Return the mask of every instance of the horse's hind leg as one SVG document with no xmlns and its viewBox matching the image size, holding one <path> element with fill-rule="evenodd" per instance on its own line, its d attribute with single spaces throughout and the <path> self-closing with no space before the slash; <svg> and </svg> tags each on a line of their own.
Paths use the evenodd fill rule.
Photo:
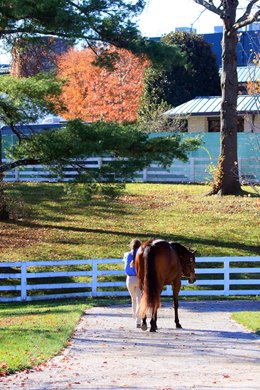
<svg viewBox="0 0 260 390">
<path fill-rule="evenodd" d="M 156 312 L 152 317 L 151 322 L 150 320 L 151 329 L 150 327 L 150 332 L 156 332 L 157 328 L 157 310 Z"/>
<path fill-rule="evenodd" d="M 146 322 L 147 317 L 145 315 L 144 319 L 143 317 L 142 320 L 141 328 L 143 331 L 147 330 L 147 320 Z"/>
<path fill-rule="evenodd" d="M 157 312 L 156 310 L 155 317 L 155 329 L 157 330 L 158 329 L 157 324 Z"/>
<path fill-rule="evenodd" d="M 179 321 L 178 312 L 178 306 L 179 308 L 178 301 L 178 296 L 180 289 L 181 285 L 181 281 L 178 281 L 177 283 L 173 285 L 173 298 L 174 306 L 175 320 L 176 328 L 182 328 L 182 327 Z"/>
</svg>

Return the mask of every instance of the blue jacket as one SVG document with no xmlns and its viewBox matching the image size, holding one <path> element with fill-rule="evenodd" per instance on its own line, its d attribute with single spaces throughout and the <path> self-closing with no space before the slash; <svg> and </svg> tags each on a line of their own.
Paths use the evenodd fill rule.
<svg viewBox="0 0 260 390">
<path fill-rule="evenodd" d="M 133 259 L 132 253 L 130 252 L 126 252 L 124 255 L 123 259 L 124 263 L 125 263 L 124 268 L 126 275 L 131 276 L 136 276 L 136 272 L 135 267 L 130 265 Z"/>
</svg>

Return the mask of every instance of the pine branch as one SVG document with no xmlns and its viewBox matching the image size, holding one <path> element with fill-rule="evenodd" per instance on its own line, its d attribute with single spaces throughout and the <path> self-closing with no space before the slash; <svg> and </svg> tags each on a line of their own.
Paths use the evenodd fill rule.
<svg viewBox="0 0 260 390">
<path fill-rule="evenodd" d="M 35 165 L 40 163 L 40 160 L 38 159 L 29 158 L 27 159 L 22 159 L 11 162 L 1 164 L 0 167 L 0 173 L 6 172 L 10 170 L 14 169 L 17 167 L 31 165 Z"/>
</svg>

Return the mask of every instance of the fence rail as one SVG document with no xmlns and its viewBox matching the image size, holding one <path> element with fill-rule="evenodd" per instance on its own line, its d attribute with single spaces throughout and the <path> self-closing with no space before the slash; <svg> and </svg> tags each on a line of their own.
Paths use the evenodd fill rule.
<svg viewBox="0 0 260 390">
<path fill-rule="evenodd" d="M 125 276 L 121 259 L 91 259 L 86 260 L 74 260 L 2 262 L 0 264 L 0 302 L 28 301 L 54 299 L 84 297 L 128 296 L 125 283 Z M 198 278 L 197 282 L 191 286 L 183 280 L 180 295 L 185 296 L 203 296 L 260 295 L 260 257 L 202 257 L 196 259 L 196 274 Z M 161 295 L 172 296 L 171 286 L 166 286 Z"/>
<path fill-rule="evenodd" d="M 171 166 L 166 169 L 156 164 L 152 164 L 147 168 L 137 173 L 135 177 L 135 181 L 148 182 L 187 182 L 192 183 L 208 181 L 212 179 L 209 169 L 210 162 L 211 163 L 217 164 L 217 160 L 211 160 L 208 158 L 203 158 L 191 157 L 187 163 L 185 163 L 179 160 L 174 160 Z M 12 182 L 17 181 L 53 182 L 60 181 L 60 178 L 54 175 L 46 166 L 40 165 L 31 165 L 21 168 L 17 168 L 6 173 L 4 180 Z M 239 164 L 239 171 L 241 182 L 252 184 L 260 182 L 260 165 L 256 158 L 240 158 L 238 162 Z M 112 158 L 108 158 L 92 157 L 81 162 L 81 165 L 88 169 L 99 169 L 102 165 L 107 163 L 112 160 Z M 67 166 L 64 171 L 63 181 L 68 181 L 73 179 L 79 173 L 71 166 Z"/>
</svg>

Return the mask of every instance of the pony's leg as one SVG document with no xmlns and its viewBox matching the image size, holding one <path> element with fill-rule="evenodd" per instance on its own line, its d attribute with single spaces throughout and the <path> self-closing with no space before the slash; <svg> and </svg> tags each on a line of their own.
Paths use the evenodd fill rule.
<svg viewBox="0 0 260 390">
<path fill-rule="evenodd" d="M 144 332 L 145 331 L 147 330 L 147 320 L 146 322 L 147 317 L 145 316 L 143 319 L 142 317 L 142 321 L 141 328 Z"/>
<path fill-rule="evenodd" d="M 174 306 L 175 320 L 176 328 L 182 328 L 182 327 L 179 321 L 178 312 L 178 308 L 179 306 L 178 301 L 178 297 L 181 286 L 181 280 L 179 280 L 175 282 L 173 286 L 173 300 Z"/>
</svg>

